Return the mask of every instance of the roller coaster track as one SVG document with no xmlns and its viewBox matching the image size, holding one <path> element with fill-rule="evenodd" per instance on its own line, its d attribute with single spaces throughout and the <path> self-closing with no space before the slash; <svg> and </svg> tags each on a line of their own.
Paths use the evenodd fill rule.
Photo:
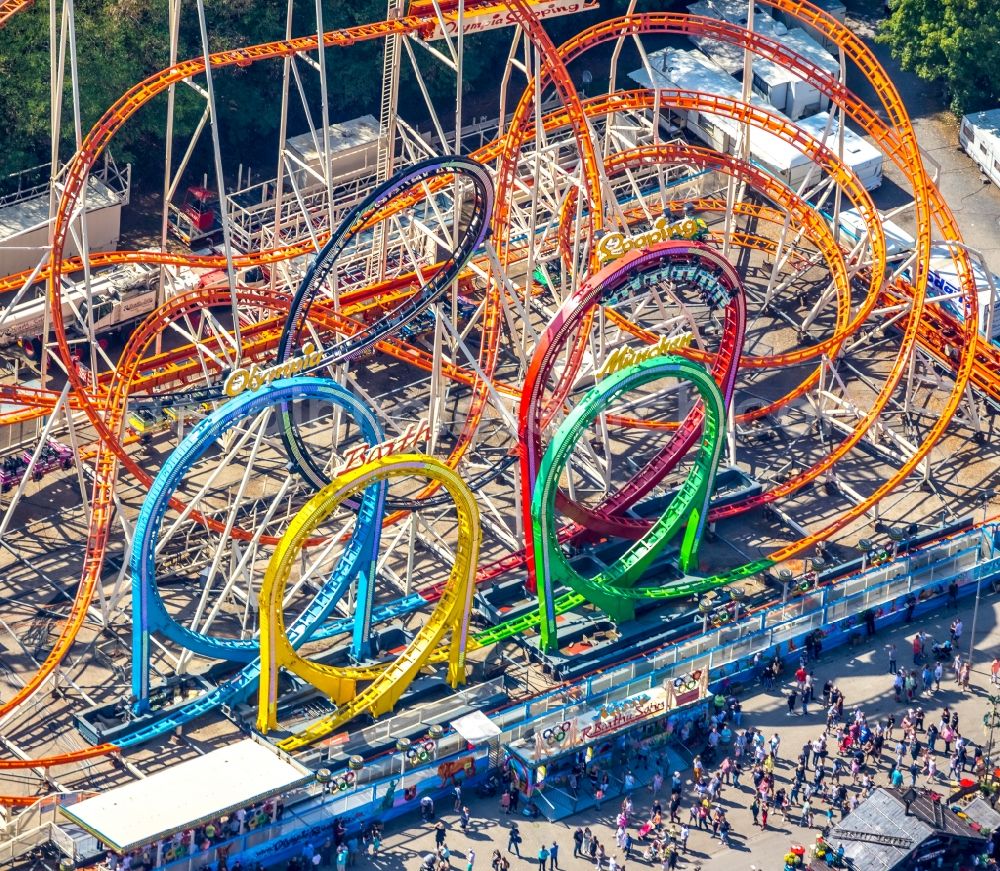
<svg viewBox="0 0 1000 871">
<path fill-rule="evenodd" d="M 3 0 L 0 4 L 0 28 L 4 27 L 11 18 L 20 12 L 22 12 L 34 4 L 34 0 Z"/>
<path fill-rule="evenodd" d="M 298 377 L 278 380 L 264 390 L 246 393 L 225 404 L 197 424 L 165 462 L 148 493 L 134 527 L 131 564 L 133 592 L 133 694 L 142 713 L 148 709 L 149 687 L 149 636 L 158 631 L 182 647 L 209 658 L 250 663 L 258 658 L 257 639 L 219 639 L 181 625 L 169 614 L 156 586 L 154 558 L 157 544 L 163 536 L 162 523 L 172 495 L 189 470 L 217 439 L 239 422 L 277 404 L 284 409 L 292 401 L 307 399 L 330 402 L 345 410 L 358 425 L 367 445 L 382 443 L 385 435 L 373 410 L 340 385 L 325 379 Z M 384 496 L 377 487 L 366 490 L 358 508 L 358 517 L 350 544 L 333 574 L 296 622 L 297 643 L 305 643 L 343 595 L 344 585 L 351 582 L 363 569 L 362 558 L 370 560 L 373 545 L 376 551 Z"/>
<path fill-rule="evenodd" d="M 745 332 L 746 312 L 740 279 L 728 261 L 712 249 L 694 242 L 660 242 L 645 250 L 629 252 L 581 283 L 556 314 L 540 338 L 527 373 L 518 418 L 521 449 L 521 480 L 540 486 L 541 441 L 545 418 L 564 402 L 573 381 L 563 373 L 558 382 L 565 387 L 556 390 L 546 416 L 542 396 L 568 338 L 579 333 L 579 325 L 597 305 L 640 293 L 646 281 L 690 281 L 706 275 L 717 289 L 709 303 L 726 311 L 724 333 L 712 373 L 725 390 L 725 404 L 730 401 L 736 378 L 736 365 Z M 581 525 L 618 534 L 612 516 L 649 492 L 691 447 L 703 424 L 702 406 L 695 405 L 665 448 L 617 493 L 592 510 L 574 506 L 564 496 L 558 505 Z M 525 488 L 521 498 L 527 528 L 531 528 L 536 508 L 531 489 Z M 529 578 L 535 578 L 533 570 L 538 560 L 532 556 L 533 540 L 528 549 Z M 579 368 L 579 356 L 571 356 L 566 366 L 571 372 Z"/>
<path fill-rule="evenodd" d="M 380 212 L 397 198 L 444 176 L 467 179 L 472 182 L 472 197 L 462 199 L 462 217 L 467 220 L 450 258 L 433 271 L 430 278 L 415 292 L 406 296 L 396 307 L 363 330 L 344 337 L 332 347 L 325 348 L 318 369 L 351 358 L 396 332 L 432 304 L 456 280 L 470 258 L 485 240 L 489 230 L 488 219 L 493 209 L 493 184 L 484 167 L 470 159 L 462 157 L 429 158 L 406 168 L 384 184 L 379 186 L 350 211 L 310 265 L 295 294 L 283 329 L 277 355 L 278 364 L 289 361 L 306 327 L 310 308 L 334 269 L 340 255 L 352 239 Z M 300 435 L 289 410 L 285 407 L 282 411 L 282 437 L 292 462 L 302 477 L 319 489 L 329 482 L 321 467 L 315 462 Z"/>
<path fill-rule="evenodd" d="M 900 98 L 874 57 L 854 34 L 808 4 L 786 0 L 763 0 L 767 5 L 790 11 L 845 48 L 845 54 L 864 72 L 886 110 L 891 125 L 884 125 L 877 115 L 831 77 L 774 41 L 724 23 L 664 13 L 618 19 L 588 30 L 562 48 L 563 71 L 577 49 L 582 52 L 596 42 L 598 28 L 610 39 L 625 35 L 653 32 L 704 33 L 745 47 L 786 66 L 833 98 L 882 146 L 888 156 L 901 166 L 913 185 L 917 206 L 918 252 L 916 273 L 912 287 L 913 315 L 907 324 L 902 346 L 908 350 L 922 324 L 931 219 L 942 231 L 943 239 L 959 239 L 952 216 L 923 169 L 912 129 Z M 56 224 L 58 231 L 49 278 L 55 331 L 61 356 L 67 361 L 70 355 L 59 304 L 59 279 L 68 220 L 89 168 L 114 131 L 141 105 L 162 91 L 168 84 L 204 71 L 199 61 L 189 61 L 156 75 L 127 93 L 98 124 L 70 166 Z M 977 336 L 975 296 L 967 263 L 958 264 L 966 296 L 966 318 L 959 331 L 956 383 L 943 411 L 914 455 L 867 499 L 852 508 L 819 533 L 780 549 L 770 556 L 774 560 L 790 557 L 861 515 L 914 470 L 942 434 L 957 407 L 974 367 Z M 99 451 L 87 563 L 74 606 L 54 649 L 40 670 L 20 693 L 0 707 L 2 715 L 33 694 L 68 651 L 82 622 L 97 580 L 110 520 L 112 487 L 117 465 L 114 447 Z M 212 66 L 226 66 L 317 49 L 316 39 L 302 39 L 212 55 Z M 325 34 L 323 45 L 340 45 L 397 32 L 416 32 L 430 20 L 409 18 Z M 124 401 L 116 409 L 110 396 L 98 406 L 89 399 L 77 375 L 69 373 L 83 405 L 102 438 L 116 441 L 112 433 L 120 427 Z M 1 762 L 0 767 L 24 768 L 67 763 L 107 753 L 114 748 L 104 747 L 38 760 Z M 495 287 L 484 319 L 489 327 L 499 328 Z M 513 134 L 505 139 L 504 157 L 509 161 L 515 152 Z M 247 264 L 267 261 L 268 252 L 245 259 Z M 718 113 L 718 103 L 703 108 Z M 891 384 L 898 383 L 896 363 Z M 523 137 L 526 124 L 514 129 Z M 489 349 L 479 360 L 489 362 Z M 507 257 L 506 244 L 497 247 Z M 506 168 L 512 180 L 513 166 Z"/>
<path fill-rule="evenodd" d="M 179 708 L 172 707 L 151 720 L 147 718 L 136 723 L 136 728 L 119 739 L 118 747 L 135 746 L 167 733 L 224 703 L 231 703 L 251 690 L 259 675 L 259 664 L 255 661 L 245 666 L 237 675 L 205 694 Z M 143 540 L 151 535 L 152 526 L 142 520 L 144 516 L 156 513 L 155 504 L 172 489 L 187 464 L 181 462 L 176 471 L 170 475 L 173 485 L 164 484 L 165 466 L 154 484 L 136 527 L 146 530 L 137 540 Z M 220 645 L 226 649 L 235 643 L 211 640 L 212 650 L 201 650 L 204 639 L 174 639 L 206 655 L 224 659 L 236 658 L 233 651 L 215 649 Z M 301 631 L 289 633 L 295 647 L 307 640 L 307 631 L 317 638 L 325 635 L 325 627 L 318 629 L 318 618 L 305 622 L 300 618 L 293 627 Z M 139 580 L 141 590 L 147 590 L 144 600 L 156 601 L 155 585 L 151 587 L 149 553 L 141 563 L 148 569 Z M 336 601 L 341 591 L 341 584 L 335 584 L 327 596 L 321 595 L 308 609 L 311 614 L 316 612 L 322 602 Z M 192 452 L 191 442 L 200 440 L 192 433 L 173 455 L 182 457 Z M 440 595 L 439 584 L 422 592 L 428 601 L 437 601 Z M 579 603 L 579 597 L 574 595 L 572 601 L 559 600 L 556 604 L 560 611 Z M 241 657 L 255 658 L 256 646 L 243 644 L 247 651 L 239 653 Z M 140 699 L 147 697 L 144 686 L 138 683 L 133 689 L 133 694 Z M 475 647 L 489 642 L 487 635 L 481 633 L 472 640 Z M 372 680 L 381 670 L 364 669 L 361 673 Z M 140 603 L 133 606 L 133 613 L 147 613 L 147 607 Z M 212 425 L 202 421 L 198 429 L 207 430 Z M 138 655 L 132 664 L 135 675 L 136 660 L 144 662 L 144 657 Z M 233 408 L 230 418 L 238 417 L 240 412 Z M 774 212 L 771 220 L 778 220 L 778 213 Z M 351 564 L 352 560 L 346 557 L 343 564 Z M 306 381 L 310 384 L 320 386 L 316 381 Z M 160 605 L 155 611 L 165 613 Z M 737 348 L 740 342 L 732 342 Z"/>
<path fill-rule="evenodd" d="M 475 571 L 481 541 L 478 502 L 459 476 L 439 460 L 416 454 L 402 454 L 373 461 L 341 475 L 313 497 L 293 519 L 267 567 L 261 591 L 261 673 L 257 727 L 264 733 L 277 726 L 277 669 L 284 666 L 319 688 L 338 704 L 338 710 L 301 732 L 278 743 L 283 749 L 293 750 L 317 740 L 365 711 L 378 715 L 390 711 L 417 673 L 435 654 L 446 632 L 451 632 L 448 678 L 453 687 L 465 682 L 465 662 Z M 458 541 L 453 565 L 443 593 L 430 617 L 402 654 L 380 672 L 362 692 L 356 692 L 356 681 L 371 678 L 370 669 L 330 666 L 309 662 L 296 653 L 285 632 L 282 602 L 287 581 L 301 554 L 302 547 L 315 530 L 345 499 L 390 477 L 411 476 L 431 477 L 443 485 L 454 500 L 458 524 Z"/>
<path fill-rule="evenodd" d="M 97 583 L 109 534 L 113 501 L 113 484 L 119 458 L 133 467 L 117 438 L 125 408 L 123 395 L 116 406 L 110 395 L 99 407 L 87 396 L 87 388 L 73 365 L 61 307 L 62 255 L 72 215 L 91 167 L 112 136 L 137 110 L 173 84 L 205 71 L 205 62 L 195 58 L 175 65 L 138 83 L 113 105 L 93 128 L 64 171 L 64 187 L 53 226 L 52 264 L 48 277 L 53 334 L 73 389 L 102 441 L 96 461 L 93 505 L 82 579 L 71 610 L 47 659 L 20 691 L 0 706 L 0 717 L 34 694 L 65 656 L 82 625 Z M 251 63 L 318 49 L 384 37 L 392 33 L 426 32 L 436 19 L 434 15 L 414 16 L 326 33 L 321 40 L 315 37 L 280 41 L 211 55 L 207 61 L 214 69 Z M 540 42 L 548 62 L 557 64 L 564 84 L 562 90 L 588 172 L 588 189 L 597 175 L 597 160 L 577 95 L 548 37 L 524 0 L 510 0 L 511 12 L 530 38 Z M 480 369 L 489 378 L 495 368 L 500 322 L 496 296 L 484 315 Z M 470 445 L 477 426 L 471 424 L 484 410 L 488 391 L 483 378 L 477 378 L 470 414 L 451 456 L 456 461 Z M 502 157 L 507 163 L 506 184 L 498 187 L 497 209 L 509 215 L 506 196 L 513 191 L 516 156 L 513 147 L 505 147 Z M 266 262 L 272 251 L 240 259 L 243 266 Z M 492 4 L 473 0 L 465 6 L 466 13 Z M 592 201 L 600 202 L 600 192 L 587 189 Z M 146 321 L 166 327 L 155 315 Z M 119 385 L 129 381 L 118 378 Z M 140 472 L 139 479 L 149 479 Z"/>
<path fill-rule="evenodd" d="M 727 401 L 713 375 L 697 364 L 680 357 L 654 357 L 605 378 L 587 393 L 559 427 L 540 462 L 530 512 L 536 577 L 540 578 L 539 595 L 542 614 L 540 641 L 542 649 L 550 650 L 557 646 L 556 614 L 553 605 L 555 584 L 561 581 L 616 620 L 634 619 L 634 602 L 621 596 L 616 588 L 633 586 L 656 556 L 686 522 L 687 528 L 680 549 L 680 567 L 686 571 L 694 561 L 703 529 L 717 464 L 721 454 Z M 573 448 L 596 416 L 612 401 L 628 391 L 667 377 L 679 378 L 694 385 L 701 396 L 698 426 L 702 441 L 693 466 L 674 499 L 652 528 L 610 567 L 587 579 L 573 568 L 559 545 L 555 509 L 560 476 L 568 463 Z M 682 250 L 692 246 L 683 243 L 678 246 Z"/>
</svg>

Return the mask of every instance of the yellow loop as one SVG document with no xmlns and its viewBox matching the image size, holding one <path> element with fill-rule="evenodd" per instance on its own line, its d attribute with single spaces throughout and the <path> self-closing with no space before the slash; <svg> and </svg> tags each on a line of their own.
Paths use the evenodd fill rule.
<svg viewBox="0 0 1000 871">
<path fill-rule="evenodd" d="M 257 729 L 264 733 L 277 726 L 277 689 L 279 668 L 287 668 L 325 693 L 338 705 L 336 712 L 278 744 L 285 750 L 297 749 L 325 736 L 365 711 L 375 716 L 391 711 L 407 686 L 432 657 L 446 633 L 451 630 L 448 677 L 452 687 L 465 682 L 465 656 L 476 568 L 481 540 L 478 506 L 471 491 L 454 471 L 433 457 L 416 454 L 398 454 L 378 459 L 344 472 L 309 500 L 291 521 L 268 564 L 259 597 L 261 662 Z M 307 661 L 294 650 L 286 634 L 282 605 L 287 582 L 305 544 L 317 529 L 345 500 L 376 483 L 393 477 L 419 476 L 442 484 L 455 501 L 458 529 L 455 562 L 438 603 L 426 623 L 396 661 L 380 670 L 362 667 L 336 667 Z M 357 692 L 357 681 L 372 681 L 363 691 Z"/>
</svg>

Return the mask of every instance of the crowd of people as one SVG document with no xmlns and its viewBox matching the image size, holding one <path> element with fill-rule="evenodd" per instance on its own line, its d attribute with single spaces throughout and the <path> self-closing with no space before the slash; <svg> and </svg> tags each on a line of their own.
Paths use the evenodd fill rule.
<svg viewBox="0 0 1000 871">
<path fill-rule="evenodd" d="M 248 831 L 252 831 L 269 825 L 280 820 L 284 813 L 284 804 L 280 797 L 238 809 L 231 814 L 209 821 L 200 826 L 177 832 L 161 841 L 121 855 L 112 851 L 107 853 L 104 864 L 109 871 L 148 871 L 186 857 L 207 852 L 217 846 L 218 871 L 249 871 L 237 860 L 232 865 L 228 864 L 225 843 Z"/>
<path fill-rule="evenodd" d="M 925 712 L 946 679 L 963 692 L 969 688 L 970 665 L 957 656 L 946 664 L 922 632 L 913 645 L 919 669 L 916 686 L 905 684 L 895 697 L 905 708 L 880 716 L 869 714 L 862 705 L 850 707 L 841 688 L 831 678 L 820 686 L 805 652 L 788 685 L 788 716 L 818 716 L 817 733 L 793 754 L 784 749 L 780 732 L 742 725 L 742 708 L 734 697 L 727 698 L 710 719 L 705 751 L 694 759 L 689 777 L 653 772 L 648 814 L 636 810 L 637 791 L 629 788 L 629 771 L 619 778 L 624 793 L 616 815 L 614 840 L 605 841 L 587 826 L 574 831 L 573 856 L 592 862 L 597 870 L 622 871 L 628 861 L 638 861 L 672 871 L 690 852 L 695 833 L 703 832 L 723 846 L 732 846 L 735 833 L 730 817 L 733 803 L 749 810 L 753 826 L 763 832 L 776 821 L 824 832 L 853 810 L 878 786 L 904 787 L 908 785 L 949 790 L 948 782 L 983 775 L 989 764 L 982 748 L 961 732 L 958 710 L 946 704 L 932 714 Z M 775 681 L 782 671 L 768 661 L 758 671 L 764 684 Z M 515 822 L 509 830 L 508 852 L 520 857 L 520 836 Z M 962 629 L 960 619 L 952 623 L 949 649 L 956 648 Z M 549 871 L 555 871 L 556 846 L 544 846 Z M 1000 659 L 995 658 L 990 668 L 992 682 L 1000 686 Z M 496 851 L 492 871 L 507 871 L 506 859 Z M 609 787 L 605 774 L 593 788 L 596 799 Z M 887 644 L 891 672 L 895 673 L 895 645 Z M 572 780 L 583 784 L 591 778 L 585 770 Z M 536 857 L 542 870 L 546 869 L 541 854 Z M 509 810 L 506 799 L 500 809 Z"/>
</svg>

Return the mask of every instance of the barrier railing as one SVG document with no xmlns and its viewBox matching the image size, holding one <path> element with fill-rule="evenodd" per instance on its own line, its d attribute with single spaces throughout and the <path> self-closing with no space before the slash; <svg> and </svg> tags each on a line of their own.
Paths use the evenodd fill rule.
<svg viewBox="0 0 1000 871">
<path fill-rule="evenodd" d="M 565 688 L 512 709 L 519 715 L 517 725 L 505 726 L 511 718 L 507 710 L 490 716 L 503 731 L 502 742 L 515 741 L 561 720 L 574 708 L 584 708 L 615 701 L 706 667 L 714 680 L 746 670 L 756 652 L 764 653 L 801 638 L 818 628 L 833 629 L 871 608 L 890 606 L 911 593 L 916 595 L 938 585 L 942 594 L 953 578 L 958 580 L 960 589 L 1000 574 L 1000 558 L 995 541 L 997 530 L 992 525 L 958 535 L 949 540 L 909 554 L 900 555 L 895 560 L 750 615 L 737 623 L 728 624 L 680 642 L 653 657 L 637 660 L 587 679 L 570 701 Z"/>
</svg>

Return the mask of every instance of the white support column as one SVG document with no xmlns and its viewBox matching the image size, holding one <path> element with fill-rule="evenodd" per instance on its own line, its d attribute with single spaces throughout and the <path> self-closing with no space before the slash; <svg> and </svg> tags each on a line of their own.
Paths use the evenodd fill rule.
<svg viewBox="0 0 1000 871">
<path fill-rule="evenodd" d="M 233 322 L 232 327 L 236 351 L 237 365 L 242 357 L 242 343 L 239 319 L 239 308 L 237 299 L 230 224 L 219 133 L 219 121 L 214 91 L 213 76 L 209 58 L 209 45 L 204 4 L 204 0 L 196 0 L 197 4 L 199 24 L 210 114 L 214 161 L 224 248 Z"/>
</svg>

